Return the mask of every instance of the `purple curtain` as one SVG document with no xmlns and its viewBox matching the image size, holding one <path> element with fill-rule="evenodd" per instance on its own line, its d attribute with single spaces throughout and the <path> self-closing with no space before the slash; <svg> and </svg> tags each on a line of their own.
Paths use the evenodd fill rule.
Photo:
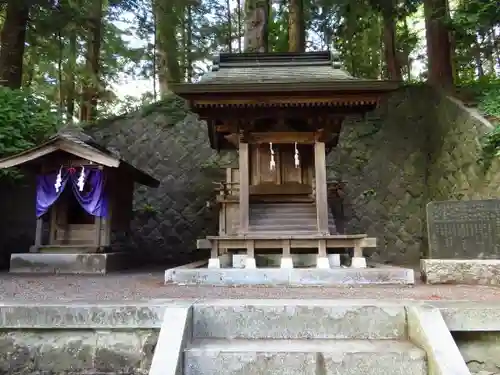
<svg viewBox="0 0 500 375">
<path fill-rule="evenodd" d="M 66 171 L 62 171 L 62 179 L 61 186 L 58 192 L 56 191 L 55 184 L 58 172 L 37 176 L 36 204 L 36 214 L 37 218 L 38 218 L 45 214 L 48 210 L 55 202 L 59 197 L 63 191 L 69 178 L 69 173 Z"/>
<path fill-rule="evenodd" d="M 105 182 L 103 171 L 98 169 L 85 169 L 85 185 L 89 187 L 88 191 L 80 191 L 78 185 L 78 179 L 81 173 L 75 173 L 71 175 L 72 186 L 74 195 L 81 206 L 85 211 L 91 215 L 99 217 L 103 217 L 107 216 L 107 201 L 104 190 Z"/>
<path fill-rule="evenodd" d="M 81 172 L 78 172 L 72 169 L 63 168 L 61 187 L 57 193 L 54 185 L 59 172 L 51 173 L 37 177 L 36 214 L 38 218 L 45 214 L 48 210 L 57 200 L 67 185 L 68 180 L 71 180 L 73 194 L 83 209 L 91 215 L 101 217 L 107 216 L 108 208 L 107 198 L 105 195 L 105 178 L 102 170 L 85 168 L 85 187 L 84 191 L 80 191 L 78 185 L 78 181 Z"/>
</svg>

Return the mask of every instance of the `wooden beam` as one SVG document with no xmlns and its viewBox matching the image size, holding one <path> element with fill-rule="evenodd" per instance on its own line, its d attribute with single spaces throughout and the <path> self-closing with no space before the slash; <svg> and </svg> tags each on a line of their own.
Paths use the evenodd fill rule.
<svg viewBox="0 0 500 375">
<path fill-rule="evenodd" d="M 363 95 L 357 94 L 352 94 L 334 95 L 328 94 L 326 95 L 315 95 L 300 97 L 292 97 L 285 95 L 259 95 L 240 97 L 235 97 L 235 95 L 219 95 L 215 98 L 207 98 L 204 96 L 194 99 L 194 107 L 211 106 L 215 106 L 220 108 L 224 105 L 240 105 L 238 106 L 248 105 L 261 106 L 266 105 L 270 106 L 277 105 L 284 105 L 288 106 L 292 105 L 311 106 L 340 106 L 373 105 L 377 104 L 379 95 L 375 94 L 372 95 L 368 94 Z"/>
<path fill-rule="evenodd" d="M 372 105 L 364 106 L 338 107 L 275 107 L 250 107 L 232 106 L 221 108 L 210 107 L 204 108 L 194 107 L 193 111 L 199 114 L 199 116 L 205 119 L 218 119 L 221 121 L 235 121 L 240 118 L 244 118 L 246 122 L 253 119 L 278 118 L 303 119 L 303 120 L 312 119 L 311 123 L 318 123 L 318 120 L 323 118 L 342 119 L 346 116 L 370 111 L 375 107 Z"/>
<path fill-rule="evenodd" d="M 239 212 L 240 216 L 239 231 L 242 235 L 248 232 L 249 220 L 249 147 L 248 143 L 239 143 L 239 175 L 240 173 L 239 181 L 240 185 L 239 198 Z"/>
<path fill-rule="evenodd" d="M 325 142 L 316 142 L 314 146 L 315 172 L 316 203 L 317 217 L 317 228 L 319 233 L 325 234 L 329 234 L 328 223 L 328 208 L 326 174 L 326 161 Z"/>
<path fill-rule="evenodd" d="M 240 143 L 259 144 L 266 144 L 270 143 L 277 144 L 291 144 L 295 143 L 309 145 L 313 145 L 317 142 L 322 142 L 328 144 L 334 142 L 336 146 L 339 134 L 322 131 L 321 133 L 313 132 L 271 132 L 249 133 L 245 137 L 245 135 L 233 133 L 224 135 L 224 138 L 233 145 L 237 147 Z"/>
<path fill-rule="evenodd" d="M 269 143 L 280 144 L 292 144 L 296 142 L 300 144 L 315 144 L 315 132 L 260 132 L 249 133 L 248 142 L 252 144 L 265 144 Z"/>
</svg>

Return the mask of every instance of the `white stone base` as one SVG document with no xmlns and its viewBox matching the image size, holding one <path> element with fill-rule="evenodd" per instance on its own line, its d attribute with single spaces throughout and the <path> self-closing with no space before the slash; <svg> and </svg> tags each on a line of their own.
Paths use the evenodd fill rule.
<svg viewBox="0 0 500 375">
<path fill-rule="evenodd" d="M 329 264 L 330 268 L 340 267 L 341 263 L 340 262 L 340 254 L 329 254 L 328 256 Z"/>
<path fill-rule="evenodd" d="M 329 269 L 330 267 L 329 259 L 326 257 L 317 257 L 317 261 L 316 268 L 323 269 Z"/>
<path fill-rule="evenodd" d="M 362 257 L 353 257 L 351 261 L 351 268 L 367 268 L 366 258 Z"/>
<path fill-rule="evenodd" d="M 258 285 L 277 286 L 281 285 L 300 286 L 371 285 L 389 285 L 393 284 L 404 285 L 414 285 L 414 270 L 397 267 L 355 269 L 338 267 L 333 269 L 303 268 L 286 269 L 276 268 L 238 269 L 231 268 L 211 269 L 204 268 L 186 269 L 179 268 L 167 270 L 165 274 L 165 282 L 186 285 L 210 285 L 233 286 Z"/>
<path fill-rule="evenodd" d="M 293 259 L 290 257 L 282 257 L 281 260 L 280 268 L 289 269 L 293 269 L 294 267 L 293 263 Z"/>
<path fill-rule="evenodd" d="M 245 268 L 248 269 L 256 269 L 256 262 L 255 258 L 253 258 L 247 257 L 245 260 Z"/>
<path fill-rule="evenodd" d="M 233 254 L 232 257 L 232 267 L 240 269 L 245 268 L 245 263 L 247 256 L 246 254 Z"/>
<path fill-rule="evenodd" d="M 209 268 L 216 269 L 221 268 L 220 259 L 218 258 L 209 258 L 208 267 Z"/>
</svg>

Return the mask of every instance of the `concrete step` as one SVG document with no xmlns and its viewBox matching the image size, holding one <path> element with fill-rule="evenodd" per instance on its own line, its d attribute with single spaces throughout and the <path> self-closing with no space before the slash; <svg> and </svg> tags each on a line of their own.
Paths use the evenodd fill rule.
<svg viewBox="0 0 500 375">
<path fill-rule="evenodd" d="M 184 375 L 251 375 L 262 374 L 285 375 L 338 375 L 427 375 L 426 355 L 424 351 L 406 341 L 386 340 L 205 340 L 194 340 L 185 351 Z"/>
<path fill-rule="evenodd" d="M 304 224 L 300 225 L 293 225 L 281 223 L 276 223 L 273 225 L 263 225 L 261 224 L 257 225 L 249 224 L 249 230 L 253 232 L 260 232 L 264 231 L 277 232 L 317 232 L 317 225 L 308 225 Z"/>
<path fill-rule="evenodd" d="M 225 300 L 194 304 L 193 310 L 193 338 L 246 339 L 406 339 L 407 335 L 406 326 L 406 315 L 404 306 L 397 303 L 368 303 L 361 300 L 349 301 L 320 300 L 316 301 L 286 300 L 241 300 L 229 301 Z"/>
<path fill-rule="evenodd" d="M 284 213 L 315 213 L 316 211 L 315 205 L 307 204 L 292 204 L 284 203 L 282 204 L 252 204 L 250 207 L 250 213 L 277 213 L 279 212 Z"/>
<path fill-rule="evenodd" d="M 250 216 L 250 223 L 254 223 L 263 225 L 268 224 L 274 224 L 277 219 L 282 223 L 293 224 L 312 223 L 316 226 L 317 220 L 316 216 L 310 217 L 299 215 L 282 216 L 278 216 L 270 215 L 272 216 L 260 217 Z M 334 223 L 333 217 L 329 217 L 329 223 Z"/>
</svg>

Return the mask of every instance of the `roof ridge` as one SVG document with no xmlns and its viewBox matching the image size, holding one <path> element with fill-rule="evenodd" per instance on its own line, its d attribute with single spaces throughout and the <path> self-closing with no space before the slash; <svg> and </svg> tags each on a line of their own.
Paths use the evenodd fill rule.
<svg viewBox="0 0 500 375">
<path fill-rule="evenodd" d="M 288 65 L 289 66 L 330 66 L 335 69 L 341 69 L 340 59 L 340 55 L 337 50 L 333 50 L 322 51 L 300 52 L 280 52 L 258 53 L 254 52 L 236 53 L 218 53 L 213 56 L 211 71 L 217 71 L 222 68 L 243 67 L 268 67 Z"/>
</svg>

